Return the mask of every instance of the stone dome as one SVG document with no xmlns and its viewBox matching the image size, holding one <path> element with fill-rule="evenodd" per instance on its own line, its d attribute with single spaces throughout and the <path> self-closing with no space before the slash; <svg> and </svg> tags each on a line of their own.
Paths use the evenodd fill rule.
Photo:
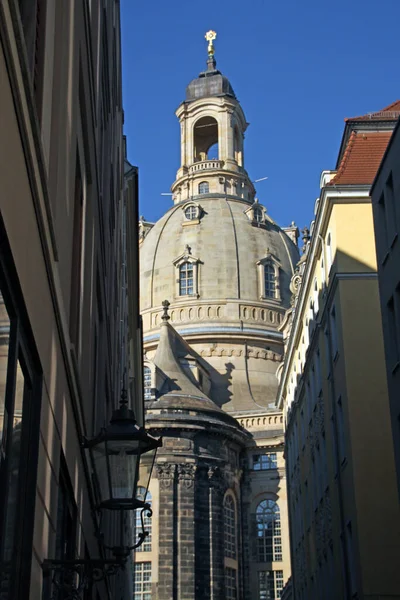
<svg viewBox="0 0 400 600">
<path fill-rule="evenodd" d="M 204 195 L 174 206 L 151 228 L 143 242 L 141 249 L 141 309 L 144 320 L 144 334 L 158 327 L 160 322 L 157 317 L 164 299 L 169 299 L 172 322 L 180 331 L 180 324 L 186 323 L 185 330 L 207 323 L 215 327 L 222 325 L 256 331 L 276 329 L 290 303 L 289 283 L 298 259 L 298 249 L 289 237 L 265 212 L 264 206 L 258 204 L 258 210 L 265 214 L 265 222 L 261 223 L 253 219 L 254 206 L 236 198 L 208 196 Z M 279 269 L 279 299 L 266 298 L 261 287 L 263 282 L 262 263 L 270 259 Z M 180 297 L 179 292 L 179 264 L 187 259 L 195 264 L 197 283 L 192 295 Z M 186 213 L 191 206 L 198 212 L 196 220 L 187 220 Z"/>
</svg>

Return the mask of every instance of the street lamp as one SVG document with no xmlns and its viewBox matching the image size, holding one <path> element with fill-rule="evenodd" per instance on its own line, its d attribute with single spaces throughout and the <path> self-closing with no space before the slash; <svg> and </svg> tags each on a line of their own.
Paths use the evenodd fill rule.
<svg viewBox="0 0 400 600">
<path fill-rule="evenodd" d="M 151 451 L 155 452 L 162 442 L 148 434 L 144 428 L 137 425 L 133 411 L 127 407 L 126 393 L 124 390 L 120 403 L 120 407 L 113 412 L 110 424 L 91 440 L 85 439 L 83 445 L 87 452 L 88 458 L 93 467 L 98 509 L 123 510 L 133 510 L 144 507 L 144 502 L 136 499 L 135 492 L 139 469 L 139 460 L 140 456 Z"/>
<path fill-rule="evenodd" d="M 42 566 L 45 578 L 50 578 L 53 585 L 65 598 L 78 599 L 82 593 L 96 581 L 100 581 L 124 568 L 127 558 L 132 550 L 139 547 L 148 535 L 144 525 L 144 514 L 150 517 L 152 513 L 150 504 L 136 498 L 136 485 L 138 477 L 140 456 L 148 453 L 144 462 L 147 477 L 146 495 L 157 450 L 162 445 L 162 441 L 151 436 L 144 428 L 137 425 L 134 413 L 127 405 L 126 391 L 122 392 L 119 409 L 114 410 L 109 425 L 101 430 L 95 438 L 91 439 L 84 438 L 82 444 L 93 473 L 93 481 L 96 500 L 96 510 L 101 511 L 106 510 L 119 511 L 119 538 L 117 546 L 108 546 L 103 543 L 104 549 L 112 550 L 113 559 L 58 560 L 48 559 L 44 560 Z M 127 521 L 126 512 L 141 509 L 142 531 L 138 533 L 138 541 L 132 545 L 124 543 Z"/>
</svg>

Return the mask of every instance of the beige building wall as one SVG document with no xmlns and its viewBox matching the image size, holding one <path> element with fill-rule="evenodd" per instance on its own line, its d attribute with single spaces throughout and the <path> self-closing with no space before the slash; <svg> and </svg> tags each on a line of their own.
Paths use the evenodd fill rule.
<svg viewBox="0 0 400 600">
<path fill-rule="evenodd" d="M 291 537 L 293 598 L 398 598 L 400 585 L 395 556 L 399 553 L 400 519 L 394 479 L 394 462 L 384 361 L 383 340 L 380 319 L 372 211 L 367 186 L 338 189 L 328 184 L 334 174 L 326 172 L 322 177 L 322 186 L 309 241 L 293 282 L 294 306 L 289 325 L 285 362 L 278 394 L 278 404 L 284 408 Z"/>
<path fill-rule="evenodd" d="M 0 164 L 1 249 L 2 336 L 0 417 L 2 448 L 1 477 L 10 484 L 1 488 L 0 561 L 2 565 L 2 598 L 16 600 L 49 598 L 52 592 L 42 567 L 44 559 L 97 558 L 105 553 L 99 546 L 100 527 L 89 466 L 84 457 L 82 447 L 83 436 L 93 437 L 109 419 L 119 400 L 121 387 L 127 385 L 128 358 L 121 323 L 127 331 L 126 272 L 122 231 L 125 225 L 119 21 L 119 4 L 111 0 L 104 2 L 46 2 L 42 0 L 2 1 L 0 9 L 0 113 L 1 117 Z M 131 591 L 126 573 L 95 586 L 99 598 L 119 597 Z M 102 527 L 108 544 L 115 543 L 113 520 L 105 518 Z M 10 375 L 15 348 L 18 352 L 17 380 Z M 12 465 L 15 480 L 7 479 Z M 8 422 L 14 413 L 14 429 Z M 116 62 L 111 60 L 114 47 Z"/>
</svg>

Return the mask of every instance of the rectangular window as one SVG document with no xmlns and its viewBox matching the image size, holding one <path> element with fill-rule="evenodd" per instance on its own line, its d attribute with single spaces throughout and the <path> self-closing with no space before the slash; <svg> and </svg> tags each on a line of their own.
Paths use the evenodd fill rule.
<svg viewBox="0 0 400 600">
<path fill-rule="evenodd" d="M 388 234 L 387 245 L 392 246 L 395 238 L 397 234 L 396 227 L 397 226 L 395 208 L 395 203 L 393 181 L 392 172 L 388 178 L 385 187 L 385 201 L 386 207 L 387 229 L 387 236 Z"/>
<path fill-rule="evenodd" d="M 57 512 L 56 533 L 56 542 L 55 555 L 57 560 L 72 560 L 75 554 L 77 523 L 77 511 L 72 488 L 65 459 L 61 455 L 60 464 Z"/>
<path fill-rule="evenodd" d="M 395 304 L 393 296 L 392 296 L 387 304 L 388 326 L 389 339 L 390 351 L 390 362 L 389 367 L 392 368 L 399 362 L 399 341 L 397 333 L 398 327 L 399 315 L 395 313 L 397 313 L 398 308 Z"/>
<path fill-rule="evenodd" d="M 73 225 L 73 241 L 72 250 L 71 273 L 70 310 L 70 323 L 69 327 L 71 340 L 75 347 L 77 355 L 79 351 L 80 319 L 82 263 L 82 247 L 83 225 L 83 186 L 80 166 L 79 155 L 77 154 L 76 159 L 74 208 Z"/>
<path fill-rule="evenodd" d="M 194 273 L 193 264 L 189 263 L 183 263 L 180 268 L 179 291 L 179 295 L 193 295 L 194 291 Z"/>
<path fill-rule="evenodd" d="M 330 313 L 330 333 L 331 345 L 332 359 L 334 360 L 338 352 L 337 328 L 336 314 L 336 310 L 334 306 L 333 306 Z"/>
<path fill-rule="evenodd" d="M 269 453 L 263 454 L 253 455 L 253 470 L 268 470 L 277 469 L 277 453 Z"/>
<path fill-rule="evenodd" d="M 346 453 L 345 446 L 345 429 L 343 408 L 341 395 L 338 397 L 337 404 L 337 434 L 338 444 L 339 458 L 342 463 L 345 459 Z"/>
<path fill-rule="evenodd" d="M 259 587 L 258 600 L 277 600 L 281 598 L 283 587 L 283 571 L 280 570 L 276 571 L 258 571 L 258 581 Z"/>
<path fill-rule="evenodd" d="M 1 600 L 20 600 L 29 597 L 32 546 L 35 506 L 35 496 L 40 423 L 41 389 L 41 372 L 36 350 L 28 340 L 32 339 L 30 329 L 18 284 L 17 276 L 11 261 L 11 252 L 7 245 L 5 231 L 0 223 L 2 242 L 0 257 L 0 591 Z"/>
<path fill-rule="evenodd" d="M 268 264 L 264 266 L 264 276 L 265 296 L 268 297 L 274 298 L 276 294 L 276 284 L 275 269 L 272 265 Z"/>
<path fill-rule="evenodd" d="M 236 569 L 228 568 L 230 567 L 225 567 L 225 596 L 226 600 L 237 600 L 237 573 Z"/>
<path fill-rule="evenodd" d="M 331 233 L 329 233 L 327 238 L 326 245 L 326 251 L 327 269 L 328 275 L 329 275 L 333 260 L 332 246 L 332 242 Z"/>
<path fill-rule="evenodd" d="M 134 565 L 134 591 L 133 600 L 151 600 L 152 596 L 151 590 L 152 584 L 152 568 L 151 562 L 135 562 Z"/>
<path fill-rule="evenodd" d="M 378 202 L 378 207 L 379 221 L 381 228 L 382 236 L 377 236 L 377 241 L 380 246 L 381 254 L 381 259 L 383 260 L 387 253 L 389 248 L 388 235 L 386 208 L 385 197 L 383 193 L 382 193 Z"/>
</svg>

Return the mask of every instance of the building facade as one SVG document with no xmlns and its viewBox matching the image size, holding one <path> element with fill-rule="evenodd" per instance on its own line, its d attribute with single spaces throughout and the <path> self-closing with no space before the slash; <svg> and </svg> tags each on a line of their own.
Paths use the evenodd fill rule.
<svg viewBox="0 0 400 600">
<path fill-rule="evenodd" d="M 99 539 L 112 546 L 115 542 L 113 520 L 105 517 L 101 524 L 95 504 L 91 467 L 82 450 L 83 436 L 94 437 L 107 422 L 135 369 L 137 389 L 129 388 L 137 399 L 139 420 L 143 411 L 140 401 L 141 368 L 128 361 L 129 336 L 136 341 L 140 332 L 138 311 L 128 316 L 127 282 L 130 276 L 131 294 L 138 293 L 137 271 L 128 269 L 125 232 L 134 201 L 134 171 L 128 167 L 125 185 L 122 125 L 119 5 L 115 0 L 52 2 L 44 0 L 5 0 L 0 7 L 0 103 L 1 125 L 0 150 L 0 283 L 1 353 L 0 386 L 0 595 L 3 600 L 16 600 L 60 598 L 50 572 L 43 570 L 43 561 L 105 558 L 105 551 Z M 132 583 L 125 572 L 82 591 L 87 599 L 131 598 Z M 129 238 L 136 247 L 136 225 L 129 233 Z"/>
<path fill-rule="evenodd" d="M 163 435 L 163 447 L 158 453 L 150 488 L 153 511 L 151 542 L 135 554 L 135 600 L 254 599 L 278 598 L 290 572 L 286 486 L 283 453 L 283 413 L 275 408 L 278 369 L 282 367 L 283 337 L 280 327 L 290 302 L 289 286 L 298 258 L 296 225 L 283 230 L 275 223 L 255 196 L 255 190 L 244 166 L 244 132 L 248 124 L 230 83 L 217 69 L 211 39 L 207 69 L 188 85 L 185 100 L 177 109 L 181 139 L 181 163 L 172 187 L 173 204 L 156 224 L 140 219 L 140 257 L 141 311 L 143 320 L 146 423 L 153 435 Z"/>
<path fill-rule="evenodd" d="M 336 170 L 322 172 L 321 192 L 315 206 L 315 218 L 310 229 L 304 232 L 304 252 L 292 281 L 293 306 L 286 316 L 284 327 L 286 350 L 278 393 L 278 406 L 284 410 L 286 459 L 289 503 L 292 565 L 292 591 L 287 590 L 288 596 L 300 600 L 351 598 L 400 598 L 400 583 L 397 560 L 400 548 L 400 526 L 383 341 L 380 313 L 374 233 L 370 188 L 395 125 L 395 117 L 390 106 L 377 114 L 347 120 Z"/>
<path fill-rule="evenodd" d="M 398 488 L 400 497 L 400 363 L 400 285 L 399 277 L 400 251 L 398 238 L 400 230 L 400 168 L 399 164 L 400 148 L 400 127 L 397 123 L 371 191 L 373 210 L 379 284 L 386 362 L 387 377 L 391 415 Z M 396 102 L 390 107 L 393 113 L 393 117 L 400 117 L 400 102 Z"/>
</svg>

